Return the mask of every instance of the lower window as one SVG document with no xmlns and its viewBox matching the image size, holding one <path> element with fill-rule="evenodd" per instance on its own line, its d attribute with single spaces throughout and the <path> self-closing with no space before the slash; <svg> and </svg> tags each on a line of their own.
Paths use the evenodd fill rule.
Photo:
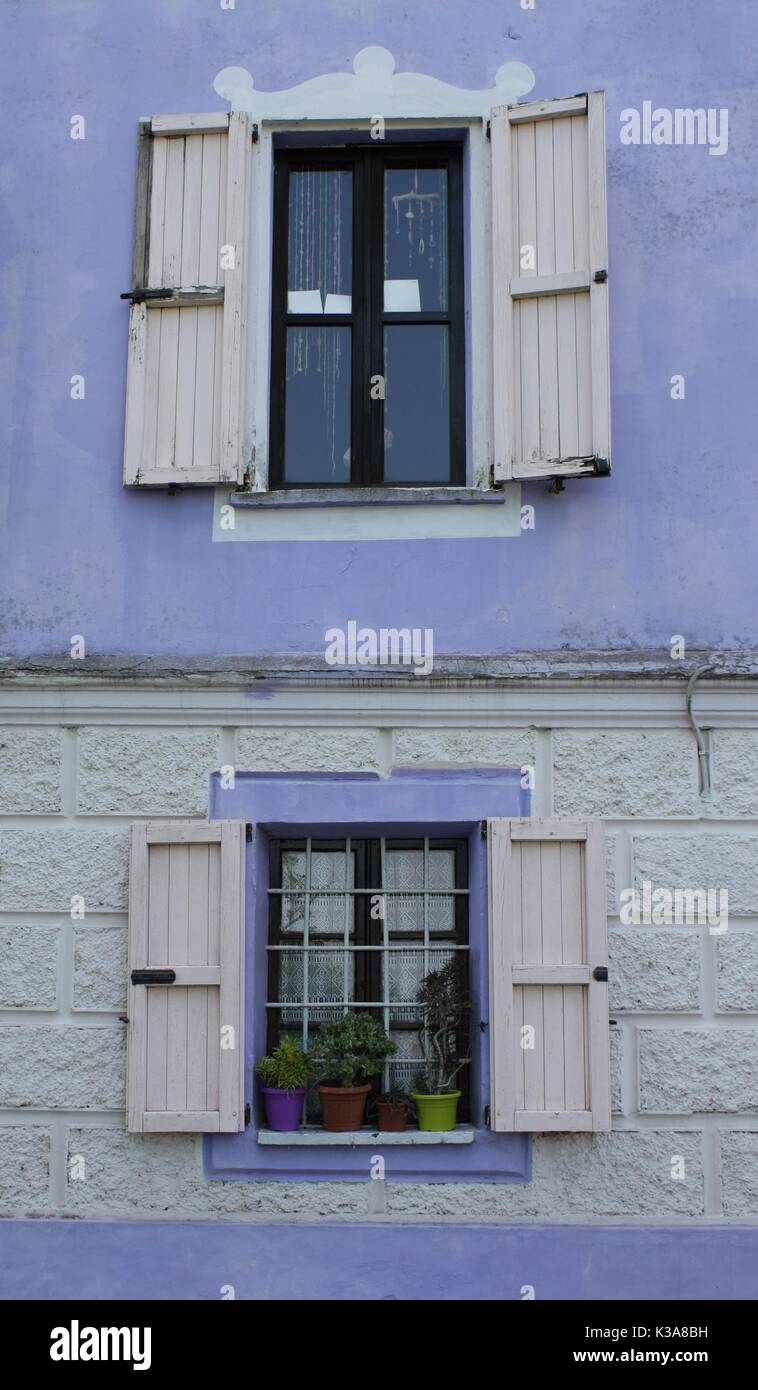
<svg viewBox="0 0 758 1390">
<path fill-rule="evenodd" d="M 417 995 L 424 977 L 458 955 L 468 975 L 468 847 L 465 838 L 377 838 L 331 839 L 301 838 L 272 839 L 270 850 L 268 964 L 268 1048 L 270 1052 L 285 1035 L 296 1037 L 317 1060 L 319 1026 L 349 1010 L 366 1009 L 381 1023 L 397 1048 L 374 1083 L 383 1089 L 412 1090 L 423 1065 Z M 462 1092 L 458 1120 L 468 1119 L 468 1067 L 463 1067 L 456 1082 Z M 305 1118 L 312 1123 L 318 1120 L 318 1100 L 308 1095 Z M 468 1040 L 461 1038 L 461 1057 Z"/>
</svg>

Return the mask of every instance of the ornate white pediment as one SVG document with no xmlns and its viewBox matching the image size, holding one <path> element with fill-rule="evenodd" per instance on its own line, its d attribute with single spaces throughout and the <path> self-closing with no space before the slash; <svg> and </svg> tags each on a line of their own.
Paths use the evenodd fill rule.
<svg viewBox="0 0 758 1390">
<path fill-rule="evenodd" d="M 325 73 L 290 88 L 274 91 L 257 90 L 251 73 L 244 67 L 226 67 L 217 74 L 213 84 L 216 92 L 231 104 L 231 109 L 249 112 L 256 120 L 279 121 L 318 119 L 331 120 L 385 118 L 472 118 L 488 116 L 493 107 L 513 103 L 533 89 L 536 77 L 529 66 L 520 62 L 506 62 L 497 69 L 493 88 L 465 89 L 418 72 L 396 72 L 394 56 L 384 47 L 372 46 L 360 50 L 353 59 L 353 73 Z"/>
</svg>

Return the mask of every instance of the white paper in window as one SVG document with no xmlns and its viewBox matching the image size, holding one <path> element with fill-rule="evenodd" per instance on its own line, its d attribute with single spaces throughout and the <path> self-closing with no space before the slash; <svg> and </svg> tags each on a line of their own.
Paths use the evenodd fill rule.
<svg viewBox="0 0 758 1390">
<path fill-rule="evenodd" d="M 320 290 L 288 290 L 288 313 L 321 314 L 323 310 Z"/>
<path fill-rule="evenodd" d="M 419 281 L 415 279 L 402 280 L 398 279 L 384 280 L 384 312 L 417 312 L 421 310 Z"/>
<path fill-rule="evenodd" d="M 351 295 L 328 293 L 326 299 L 324 309 L 325 314 L 351 314 Z"/>
</svg>

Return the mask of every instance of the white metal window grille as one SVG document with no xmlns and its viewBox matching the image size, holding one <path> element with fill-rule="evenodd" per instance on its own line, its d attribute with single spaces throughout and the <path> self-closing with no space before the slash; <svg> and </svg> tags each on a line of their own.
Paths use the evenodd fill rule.
<svg viewBox="0 0 758 1390">
<path fill-rule="evenodd" d="M 416 996 L 424 976 L 447 963 L 456 952 L 468 956 L 468 894 L 466 840 L 423 838 L 404 840 L 386 837 L 373 838 L 279 840 L 272 842 L 269 896 L 268 1045 L 273 1048 L 282 1035 L 294 1036 L 318 1059 L 318 1025 L 350 1010 L 370 1008 L 397 1046 L 395 1053 L 384 1066 L 383 1087 L 413 1088 L 423 1060 L 418 1032 L 421 1018 Z"/>
</svg>

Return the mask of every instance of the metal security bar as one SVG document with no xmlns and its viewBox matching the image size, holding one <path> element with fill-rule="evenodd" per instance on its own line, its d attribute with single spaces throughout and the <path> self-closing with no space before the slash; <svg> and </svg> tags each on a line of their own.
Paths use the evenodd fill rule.
<svg viewBox="0 0 758 1390">
<path fill-rule="evenodd" d="M 318 1056 L 318 1024 L 354 1009 L 374 1010 L 399 1050 L 384 1065 L 383 1086 L 408 1085 L 423 1063 L 418 1036 L 420 1014 L 415 993 L 425 975 L 446 963 L 454 953 L 468 953 L 468 887 L 466 842 L 462 840 L 438 840 L 428 836 L 406 840 L 384 836 L 374 839 L 317 840 L 310 836 L 300 840 L 276 842 L 269 895 L 269 1045 L 274 1046 L 280 1034 L 300 1032 L 303 1047 Z"/>
</svg>

